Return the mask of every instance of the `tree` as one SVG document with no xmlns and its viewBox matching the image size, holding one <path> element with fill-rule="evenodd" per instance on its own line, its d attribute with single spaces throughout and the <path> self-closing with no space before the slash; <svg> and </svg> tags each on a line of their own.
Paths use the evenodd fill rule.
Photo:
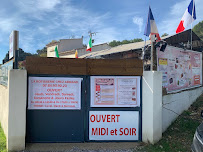
<svg viewBox="0 0 203 152">
<path fill-rule="evenodd" d="M 39 49 L 36 51 L 38 56 L 43 57 L 47 57 L 47 48 L 45 46 L 43 49 L 39 50 Z"/>
<path fill-rule="evenodd" d="M 193 27 L 193 32 L 195 32 L 196 33 L 198 37 L 200 37 L 201 40 L 203 40 L 203 21 L 200 22 Z"/>
<path fill-rule="evenodd" d="M 165 33 L 160 37 L 168 36 L 170 34 Z"/>
<path fill-rule="evenodd" d="M 19 49 L 19 54 L 18 61 L 24 61 L 26 58 L 26 56 L 32 56 L 37 54 L 34 54 L 28 53 L 24 51 L 20 48 Z M 10 61 L 9 60 L 9 51 L 4 58 L 4 60 L 3 58 L 4 62 Z"/>
<path fill-rule="evenodd" d="M 114 47 L 120 45 L 132 43 L 144 41 L 142 39 L 138 38 L 132 40 L 128 40 L 118 41 L 114 40 L 109 43 L 109 46 Z"/>
</svg>

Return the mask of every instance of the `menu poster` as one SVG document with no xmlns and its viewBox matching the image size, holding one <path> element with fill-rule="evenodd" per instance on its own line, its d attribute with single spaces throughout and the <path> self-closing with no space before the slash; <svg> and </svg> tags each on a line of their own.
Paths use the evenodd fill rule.
<svg viewBox="0 0 203 152">
<path fill-rule="evenodd" d="M 140 77 L 136 76 L 91 76 L 91 107 L 135 107 L 140 106 Z"/>
<path fill-rule="evenodd" d="M 162 86 L 166 89 L 168 93 L 173 92 L 175 92 L 189 88 L 197 87 L 202 85 L 202 54 L 203 53 L 189 50 L 186 50 L 179 48 L 171 46 L 167 46 L 164 52 L 157 50 L 158 56 L 158 71 L 160 71 L 163 73 Z"/>
<path fill-rule="evenodd" d="M 81 109 L 81 84 L 82 78 L 75 78 L 55 77 L 29 77 L 28 98 L 28 109 Z"/>
</svg>

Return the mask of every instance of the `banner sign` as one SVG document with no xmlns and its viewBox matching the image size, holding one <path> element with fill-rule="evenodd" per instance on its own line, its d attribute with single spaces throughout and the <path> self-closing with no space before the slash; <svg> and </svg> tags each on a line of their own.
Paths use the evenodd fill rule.
<svg viewBox="0 0 203 152">
<path fill-rule="evenodd" d="M 28 108 L 29 109 L 81 109 L 81 84 L 82 78 L 75 78 L 55 77 L 29 77 Z"/>
<path fill-rule="evenodd" d="M 137 111 L 89 111 L 89 140 L 138 140 L 139 128 L 139 112 Z"/>
<path fill-rule="evenodd" d="M 166 88 L 167 92 L 175 92 L 189 88 L 197 87 L 202 85 L 202 53 L 200 52 L 186 50 L 179 48 L 178 48 L 171 46 L 167 46 L 164 52 L 158 50 L 157 48 L 158 58 L 158 71 L 162 71 L 163 74 L 162 85 L 165 89 Z"/>
<path fill-rule="evenodd" d="M 139 107 L 140 105 L 140 77 L 138 76 L 91 76 L 91 107 Z"/>
</svg>

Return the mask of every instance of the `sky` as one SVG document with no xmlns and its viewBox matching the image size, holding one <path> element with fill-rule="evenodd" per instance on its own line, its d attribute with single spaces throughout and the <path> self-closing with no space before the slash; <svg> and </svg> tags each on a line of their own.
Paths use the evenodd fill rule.
<svg viewBox="0 0 203 152">
<path fill-rule="evenodd" d="M 136 38 L 140 38 L 145 39 L 144 34 L 143 36 L 145 25 L 147 20 L 149 5 L 150 5 L 160 36 L 164 33 L 175 34 L 176 29 L 183 15 L 191 0 L 112 0 L 19 0 L 15 1 L 11 0 L 1 0 L 0 11 L 0 63 L 5 56 L 9 49 L 9 36 L 13 30 L 19 30 L 19 47 L 23 49 L 25 52 L 36 53 L 36 50 L 41 49 L 53 40 L 56 40 L 72 38 L 80 38 L 84 36 L 83 43 L 87 45 L 89 38 L 88 31 L 96 32 L 96 35 L 92 38 L 96 41 L 93 45 L 112 41 L 113 40 L 117 40 L 121 41 L 126 39 L 128 40 Z M 193 22 L 193 26 L 203 20 L 203 0 L 195 0 L 196 13 L 197 19 Z M 191 29 L 191 26 L 187 27 Z"/>
</svg>

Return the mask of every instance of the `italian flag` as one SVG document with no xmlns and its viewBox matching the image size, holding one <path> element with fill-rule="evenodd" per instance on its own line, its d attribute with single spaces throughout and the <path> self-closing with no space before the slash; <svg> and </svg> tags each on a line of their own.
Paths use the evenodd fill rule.
<svg viewBox="0 0 203 152">
<path fill-rule="evenodd" d="M 86 50 L 87 51 L 91 51 L 92 47 L 92 41 L 91 36 Z"/>
<path fill-rule="evenodd" d="M 59 55 L 58 50 L 56 45 L 55 50 L 55 55 L 58 59 L 59 57 Z"/>
</svg>

